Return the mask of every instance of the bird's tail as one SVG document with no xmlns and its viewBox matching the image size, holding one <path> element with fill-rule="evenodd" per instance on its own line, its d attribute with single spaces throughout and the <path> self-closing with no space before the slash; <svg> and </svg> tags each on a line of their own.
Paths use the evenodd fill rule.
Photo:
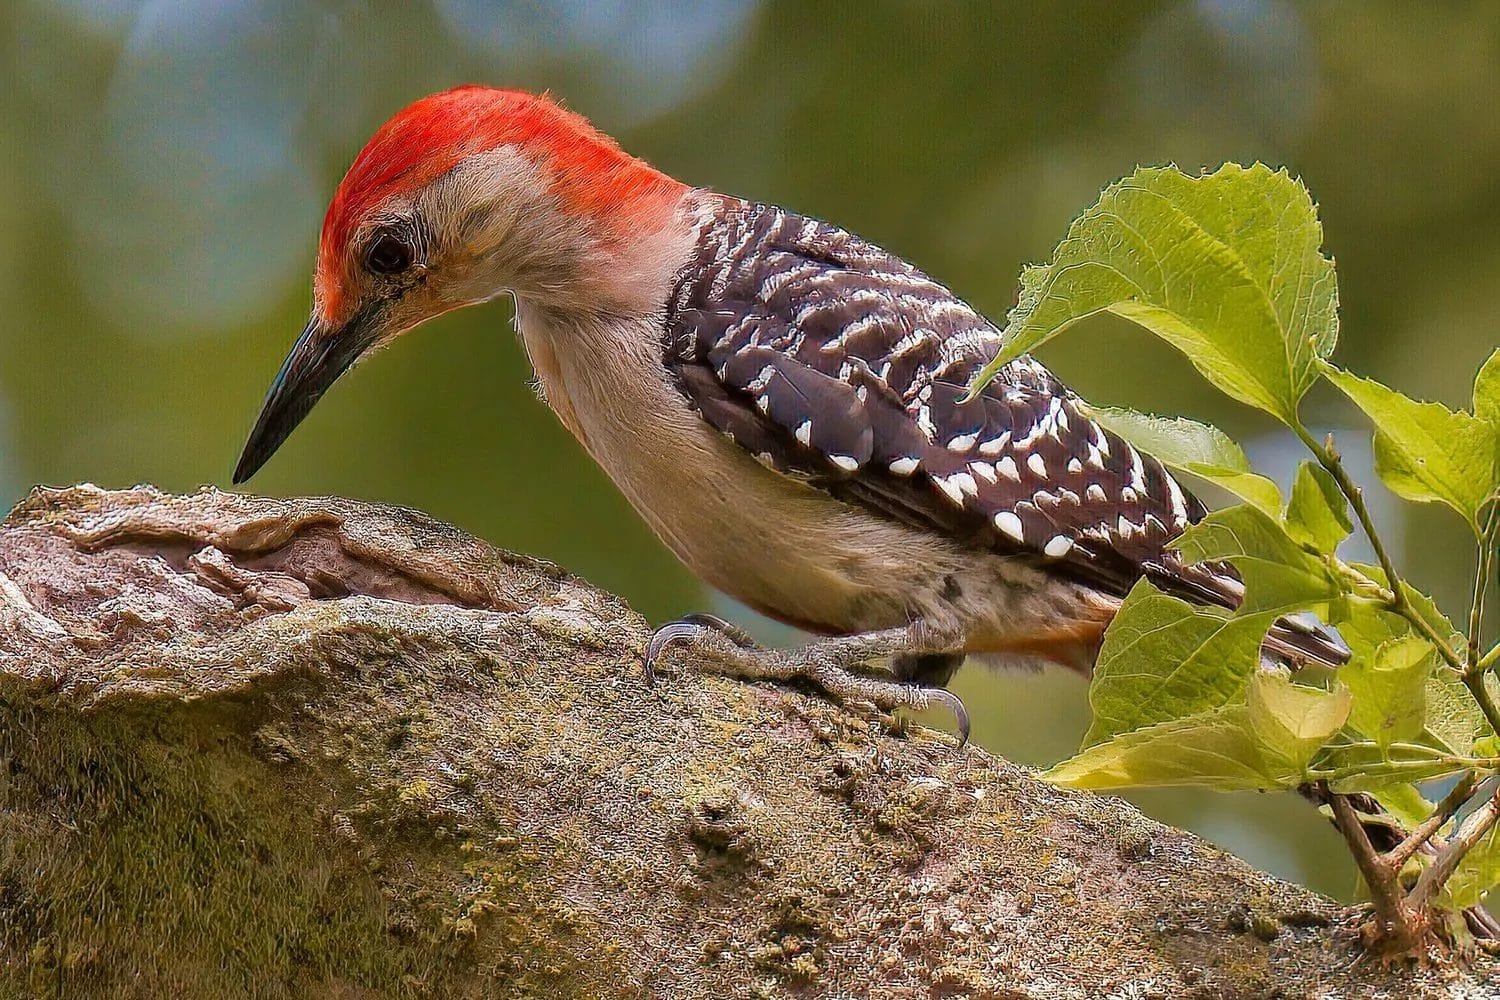
<svg viewBox="0 0 1500 1000">
<path fill-rule="evenodd" d="M 1351 652 L 1336 629 L 1323 623 L 1310 613 L 1298 613 L 1277 620 L 1271 627 L 1262 644 L 1263 652 L 1275 659 L 1285 661 L 1294 668 L 1315 664 L 1337 667 L 1349 661 Z"/>
</svg>

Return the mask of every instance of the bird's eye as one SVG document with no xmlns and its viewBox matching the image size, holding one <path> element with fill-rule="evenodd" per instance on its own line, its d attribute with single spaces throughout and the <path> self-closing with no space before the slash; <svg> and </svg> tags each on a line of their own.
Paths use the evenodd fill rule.
<svg viewBox="0 0 1500 1000">
<path fill-rule="evenodd" d="M 366 253 L 366 264 L 370 271 L 378 274 L 393 275 L 403 272 L 411 265 L 413 255 L 411 247 L 397 235 L 387 232 L 377 236 Z"/>
</svg>

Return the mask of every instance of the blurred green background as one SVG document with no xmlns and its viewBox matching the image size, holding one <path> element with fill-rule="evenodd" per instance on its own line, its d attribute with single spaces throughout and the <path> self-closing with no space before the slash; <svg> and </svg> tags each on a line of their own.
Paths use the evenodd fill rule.
<svg viewBox="0 0 1500 1000">
<path fill-rule="evenodd" d="M 1500 4 L 1227 0 L 1150 4 L 745 3 L 309 2 L 302 0 L 6 0 L 0 21 L 0 500 L 8 504 L 33 483 L 153 484 L 178 491 L 227 480 L 266 385 L 305 318 L 315 241 L 326 199 L 367 135 L 403 103 L 446 85 L 471 81 L 552 90 L 648 160 L 682 179 L 831 219 L 908 257 L 996 318 L 1011 305 L 1019 265 L 1043 257 L 1102 186 L 1143 162 L 1198 166 L 1261 159 L 1301 174 L 1319 201 L 1342 284 L 1345 363 L 1420 395 L 1459 404 L 1500 329 Z M 497 303 L 436 321 L 341 382 L 252 485 L 269 494 L 341 494 L 420 507 L 504 546 L 547 557 L 623 595 L 653 620 L 723 604 L 680 568 L 532 394 L 506 304 Z M 1213 420 L 1241 438 L 1266 470 L 1287 482 L 1298 452 L 1265 422 L 1215 397 L 1180 358 L 1126 327 L 1099 322 L 1047 348 L 1044 359 L 1090 399 Z M 1134 796 L 1152 815 L 1191 828 L 1262 866 L 1343 897 L 1353 874 L 1331 830 L 1295 797 L 1172 792 Z M 1086 724 L 1085 684 L 1063 675 L 998 675 L 966 668 L 956 686 L 975 714 L 977 740 L 1019 761 L 1048 764 L 1073 750 Z M 1382 495 L 1376 508 L 1412 577 L 1451 605 L 1464 601 L 1469 556 L 1460 525 L 1437 512 L 1401 510 Z M 1327 428 L 1361 426 L 1332 396 L 1314 397 L 1308 415 Z M 1363 430 L 1340 439 L 1356 465 L 1369 459 Z"/>
</svg>

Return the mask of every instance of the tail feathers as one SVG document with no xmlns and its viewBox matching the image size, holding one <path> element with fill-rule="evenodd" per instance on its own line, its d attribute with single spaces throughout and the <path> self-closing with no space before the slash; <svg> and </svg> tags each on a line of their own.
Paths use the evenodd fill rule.
<svg viewBox="0 0 1500 1000">
<path fill-rule="evenodd" d="M 1351 652 L 1336 629 L 1323 623 L 1310 613 L 1297 613 L 1280 619 L 1272 625 L 1263 643 L 1262 649 L 1267 655 L 1299 667 L 1311 664 L 1319 664 L 1336 667 L 1348 662 Z"/>
</svg>

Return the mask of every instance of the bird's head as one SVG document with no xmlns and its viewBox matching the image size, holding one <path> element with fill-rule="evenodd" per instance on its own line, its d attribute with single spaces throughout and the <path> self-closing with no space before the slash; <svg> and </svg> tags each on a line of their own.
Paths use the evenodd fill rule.
<svg viewBox="0 0 1500 1000">
<path fill-rule="evenodd" d="M 626 312 L 640 307 L 642 267 L 649 267 L 651 238 L 672 226 L 687 188 L 626 153 L 584 119 L 544 96 L 467 85 L 426 97 L 404 108 L 375 133 L 341 181 L 326 215 L 319 244 L 312 315 L 272 383 L 233 477 L 240 484 L 262 466 L 339 376 L 363 356 L 431 317 L 508 292 L 555 312 Z"/>
</svg>

